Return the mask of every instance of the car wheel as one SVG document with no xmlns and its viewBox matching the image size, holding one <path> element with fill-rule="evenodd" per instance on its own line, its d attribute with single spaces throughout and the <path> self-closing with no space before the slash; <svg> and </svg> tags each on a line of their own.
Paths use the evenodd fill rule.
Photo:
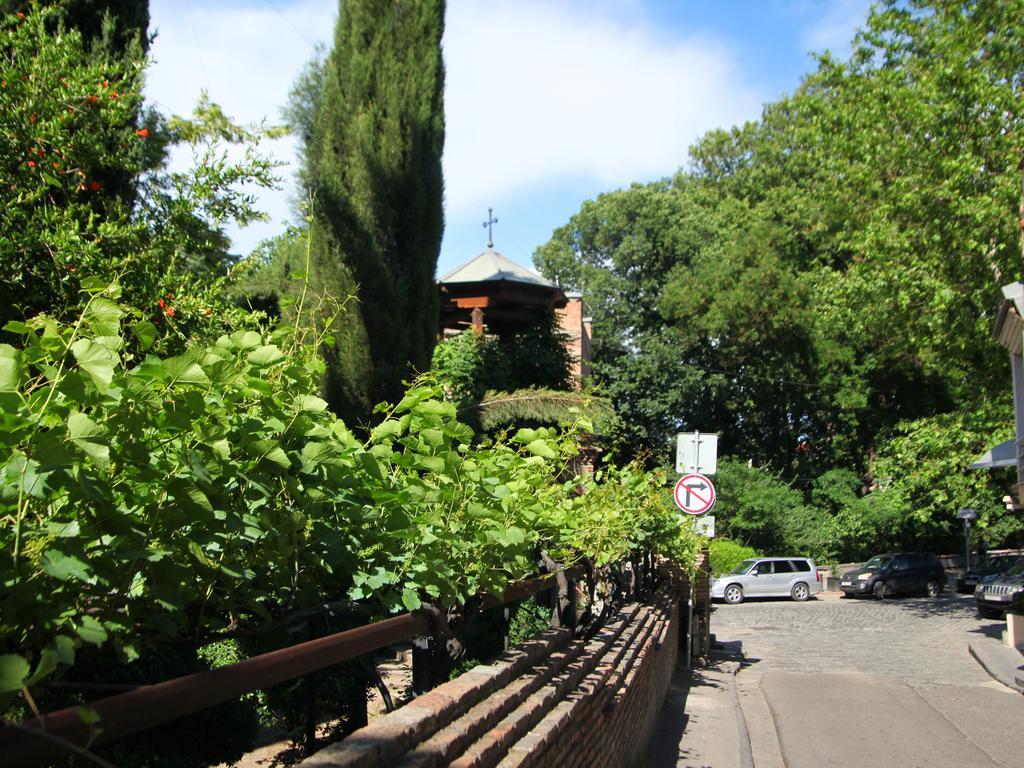
<svg viewBox="0 0 1024 768">
<path fill-rule="evenodd" d="M 727 587 L 724 592 L 724 598 L 726 603 L 731 604 L 738 604 L 742 602 L 744 598 L 743 592 L 740 586 L 734 584 Z"/>
<path fill-rule="evenodd" d="M 888 593 L 885 582 L 883 581 L 878 581 L 874 584 L 873 591 L 873 596 L 878 599 L 884 599 L 887 597 Z"/>
<path fill-rule="evenodd" d="M 810 595 L 808 586 L 802 582 L 796 584 L 792 587 L 791 594 L 793 601 L 807 601 Z"/>
<path fill-rule="evenodd" d="M 1001 609 L 987 606 L 978 605 L 977 610 L 981 617 L 988 619 L 1001 619 L 1003 612 Z"/>
<path fill-rule="evenodd" d="M 938 580 L 930 579 L 926 584 L 926 593 L 929 598 L 938 598 L 942 593 L 942 586 Z"/>
</svg>

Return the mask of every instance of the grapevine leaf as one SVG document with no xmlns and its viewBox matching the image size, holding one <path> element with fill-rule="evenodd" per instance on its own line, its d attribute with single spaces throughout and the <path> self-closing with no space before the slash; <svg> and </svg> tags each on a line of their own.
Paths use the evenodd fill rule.
<svg viewBox="0 0 1024 768">
<path fill-rule="evenodd" d="M 158 333 L 156 326 L 151 322 L 147 320 L 140 320 L 132 325 L 131 329 L 133 334 L 139 341 L 143 351 L 148 350 L 156 340 Z"/>
<path fill-rule="evenodd" d="M 250 364 L 257 367 L 264 368 L 277 364 L 285 359 L 284 353 L 274 344 L 259 347 L 248 354 L 247 359 Z"/>
<path fill-rule="evenodd" d="M 230 339 L 236 346 L 242 349 L 253 349 L 259 346 L 262 342 L 262 337 L 257 333 L 253 331 L 241 331 L 231 335 Z"/>
<path fill-rule="evenodd" d="M 73 579 L 86 582 L 90 579 L 90 568 L 85 562 L 75 557 L 56 550 L 50 549 L 43 554 L 40 561 L 40 566 L 45 573 L 62 581 L 67 581 Z"/>
<path fill-rule="evenodd" d="M 45 647 L 40 653 L 40 658 L 35 670 L 29 678 L 25 680 L 24 685 L 29 687 L 50 676 L 57 668 L 59 660 L 59 653 L 54 647 Z"/>
<path fill-rule="evenodd" d="M 298 410 L 306 412 L 319 413 L 325 412 L 328 406 L 326 401 L 318 397 L 310 395 L 301 395 L 296 400 L 296 406 Z"/>
<path fill-rule="evenodd" d="M 394 439 L 401 435 L 402 427 L 399 420 L 389 419 L 376 426 L 371 432 L 370 438 L 372 442 L 376 443 Z"/>
<path fill-rule="evenodd" d="M 163 361 L 163 367 L 168 379 L 167 386 L 173 386 L 180 383 L 185 384 L 208 385 L 210 382 L 203 370 L 191 356 L 186 355 L 167 359 Z"/>
<path fill-rule="evenodd" d="M 82 617 L 80 625 L 76 627 L 76 632 L 83 641 L 97 645 L 100 645 L 106 641 L 108 637 L 107 631 L 99 621 L 90 615 L 86 615 Z"/>
<path fill-rule="evenodd" d="M 120 332 L 120 325 L 121 311 L 116 304 L 108 299 L 97 297 L 90 301 L 83 314 L 83 320 L 95 336 L 107 336 L 111 337 L 118 336 Z"/>
<path fill-rule="evenodd" d="M 422 602 L 416 589 L 407 588 L 403 590 L 402 601 L 408 611 L 413 611 L 418 609 L 422 606 Z"/>
<path fill-rule="evenodd" d="M 536 439 L 526 445 L 526 450 L 533 455 L 551 459 L 557 458 L 557 454 L 544 439 Z"/>
<path fill-rule="evenodd" d="M 68 437 L 72 443 L 92 458 L 101 466 L 107 466 L 109 462 L 109 447 L 104 443 L 108 432 L 83 413 L 75 411 L 68 416 L 67 425 Z"/>
<path fill-rule="evenodd" d="M 117 356 L 107 347 L 88 339 L 80 339 L 72 345 L 71 349 L 81 369 L 85 371 L 101 393 L 106 393 L 109 389 L 117 362 Z"/>
<path fill-rule="evenodd" d="M 211 566 L 212 564 L 199 544 L 194 541 L 189 541 L 187 547 L 189 551 L 198 562 L 205 566 Z"/>
<path fill-rule="evenodd" d="M 18 392 L 21 375 L 20 353 L 12 346 L 5 344 L 0 344 L 0 392 Z"/>
<path fill-rule="evenodd" d="M 395 408 L 395 413 L 403 413 L 410 410 L 423 401 L 429 398 L 431 394 L 429 390 L 425 388 L 413 388 L 407 393 Z"/>
<path fill-rule="evenodd" d="M 9 654 L 0 655 L 0 694 L 18 690 L 23 686 L 30 671 L 30 665 L 28 661 L 19 655 Z"/>
<path fill-rule="evenodd" d="M 419 456 L 416 461 L 416 466 L 434 473 L 440 473 L 444 472 L 445 466 L 444 458 L 433 456 Z"/>
</svg>

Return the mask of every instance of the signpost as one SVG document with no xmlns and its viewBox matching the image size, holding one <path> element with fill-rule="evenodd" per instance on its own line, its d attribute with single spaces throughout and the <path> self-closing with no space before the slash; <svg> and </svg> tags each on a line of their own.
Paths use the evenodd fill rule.
<svg viewBox="0 0 1024 768">
<path fill-rule="evenodd" d="M 716 500 L 716 492 L 710 480 L 702 474 L 690 473 L 680 478 L 675 487 L 674 494 L 675 501 L 680 510 L 688 514 L 697 516 L 706 513 L 713 507 Z"/>
<path fill-rule="evenodd" d="M 679 474 L 698 473 L 705 475 L 712 475 L 716 473 L 718 435 L 714 433 L 703 433 L 696 431 L 692 433 L 681 433 L 677 435 L 676 470 Z"/>
<path fill-rule="evenodd" d="M 714 538 L 715 534 L 715 516 L 711 515 L 706 515 L 696 518 L 694 529 L 709 539 Z"/>
<path fill-rule="evenodd" d="M 957 513 L 957 518 L 964 520 L 965 552 L 965 571 L 970 569 L 971 565 L 970 558 L 970 526 L 972 522 L 977 519 L 977 512 L 972 508 L 961 508 Z"/>
</svg>

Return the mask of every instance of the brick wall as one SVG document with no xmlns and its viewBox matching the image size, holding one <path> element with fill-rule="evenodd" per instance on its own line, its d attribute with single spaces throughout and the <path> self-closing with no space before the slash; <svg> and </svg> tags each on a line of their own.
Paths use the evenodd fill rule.
<svg viewBox="0 0 1024 768">
<path fill-rule="evenodd" d="M 398 711 L 385 716 L 304 761 L 301 767 L 422 768 L 433 766 L 524 768 L 622 768 L 634 764 L 644 753 L 677 662 L 690 585 L 676 578 L 663 585 L 647 603 L 628 603 L 590 638 L 572 639 L 569 630 L 552 628 L 488 665 L 480 666 L 416 699 Z"/>
<path fill-rule="evenodd" d="M 566 306 L 556 310 L 561 329 L 567 336 L 566 345 L 572 361 L 570 373 L 576 389 L 580 388 L 585 380 L 589 378 L 592 372 L 591 335 L 592 329 L 591 318 L 583 316 L 583 304 L 582 295 L 577 293 L 568 293 Z"/>
</svg>

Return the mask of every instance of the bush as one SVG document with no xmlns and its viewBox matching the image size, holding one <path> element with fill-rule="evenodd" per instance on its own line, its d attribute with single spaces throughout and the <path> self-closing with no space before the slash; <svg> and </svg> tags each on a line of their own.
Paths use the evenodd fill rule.
<svg viewBox="0 0 1024 768">
<path fill-rule="evenodd" d="M 759 556 L 758 552 L 752 548 L 728 539 L 715 538 L 711 540 L 709 547 L 710 564 L 712 576 L 716 577 L 731 571 L 743 560 Z"/>
</svg>

